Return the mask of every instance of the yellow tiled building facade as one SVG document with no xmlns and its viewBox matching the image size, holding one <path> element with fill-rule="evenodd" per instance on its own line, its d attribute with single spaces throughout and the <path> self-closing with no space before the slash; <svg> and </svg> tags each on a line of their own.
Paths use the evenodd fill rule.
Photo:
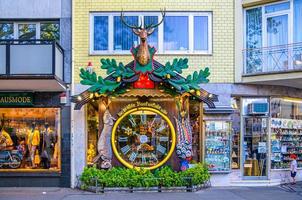
<svg viewBox="0 0 302 200">
<path fill-rule="evenodd" d="M 87 66 L 88 61 L 92 62 L 96 71 L 101 75 L 105 75 L 105 70 L 98 72 L 101 58 L 115 58 L 119 62 L 126 64 L 133 59 L 131 55 L 102 55 L 90 55 L 89 50 L 90 46 L 90 13 L 95 12 L 119 12 L 123 9 L 125 11 L 153 11 L 157 12 L 161 9 L 165 8 L 167 12 L 171 11 L 202 12 L 212 12 L 212 45 L 212 52 L 210 55 L 192 54 L 183 54 L 171 55 L 163 54 L 155 56 L 155 59 L 164 64 L 168 61 L 172 61 L 176 57 L 187 57 L 189 60 L 189 68 L 185 75 L 200 68 L 209 67 L 211 72 L 210 83 L 232 83 L 234 80 L 234 1 L 232 0 L 184 0 L 126 0 L 122 1 L 112 0 L 108 1 L 90 0 L 73 0 L 73 65 L 74 83 L 76 84 L 80 82 L 79 72 L 80 68 Z"/>
</svg>

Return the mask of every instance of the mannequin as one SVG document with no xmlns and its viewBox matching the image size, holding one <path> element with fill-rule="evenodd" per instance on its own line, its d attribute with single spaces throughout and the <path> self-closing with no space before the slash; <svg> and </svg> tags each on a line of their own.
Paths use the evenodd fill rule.
<svg viewBox="0 0 302 200">
<path fill-rule="evenodd" d="M 30 155 L 32 166 L 32 168 L 36 168 L 36 166 L 34 160 L 35 152 L 40 143 L 40 134 L 39 130 L 36 129 L 36 124 L 34 121 L 31 126 L 31 128 L 28 132 L 27 137 L 27 142 L 28 148 Z"/>
<path fill-rule="evenodd" d="M 48 169 L 50 168 L 51 160 L 52 156 L 53 158 L 54 149 L 56 141 L 56 137 L 52 130 L 50 128 L 48 123 L 45 123 L 44 125 L 45 129 L 42 134 L 43 139 L 42 150 L 41 158 L 42 162 L 44 168 Z"/>
</svg>

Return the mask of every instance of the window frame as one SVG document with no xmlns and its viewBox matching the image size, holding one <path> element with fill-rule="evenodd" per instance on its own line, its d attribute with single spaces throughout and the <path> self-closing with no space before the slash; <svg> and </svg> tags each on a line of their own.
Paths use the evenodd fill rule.
<svg viewBox="0 0 302 200">
<path fill-rule="evenodd" d="M 294 20 L 294 1 L 292 0 L 284 0 L 282 1 L 275 2 L 273 3 L 269 3 L 261 5 L 250 7 L 246 9 L 244 9 L 243 24 L 243 29 L 244 27 L 243 34 L 243 49 L 247 49 L 246 43 L 247 41 L 247 36 L 246 38 L 247 30 L 246 31 L 247 26 L 246 21 L 247 11 L 253 9 L 257 8 L 261 8 L 262 25 L 261 30 L 262 28 L 262 34 L 261 38 L 262 40 L 262 44 L 261 48 L 269 47 L 267 45 L 267 18 L 285 15 L 289 16 L 288 17 L 288 44 L 289 44 L 293 43 L 293 39 L 294 27 L 293 28 Z M 285 3 L 287 2 L 291 3 L 290 4 L 290 8 L 286 10 L 283 10 L 269 13 L 265 13 L 265 7 L 271 5 Z"/>
<path fill-rule="evenodd" d="M 21 173 L 19 172 L 26 174 L 38 173 L 43 175 L 48 174 L 61 174 L 62 172 L 62 149 L 63 151 L 62 144 L 62 133 L 63 135 L 62 128 L 62 108 L 59 106 L 35 106 L 31 107 L 17 106 L 11 106 L 13 107 L 7 106 L 2 106 L 1 108 L 0 106 L 0 110 L 3 109 L 58 109 L 58 118 L 55 118 L 55 124 L 57 120 L 57 135 L 58 151 L 57 165 L 57 169 L 50 169 L 52 168 L 47 169 L 39 168 L 34 169 L 29 169 L 29 171 L 23 171 L 27 169 L 25 168 L 19 168 L 15 169 L 5 168 L 0 168 L 0 173 Z M 41 141 L 41 136 L 40 138 L 40 143 Z M 24 156 L 23 159 L 25 158 Z"/>
<path fill-rule="evenodd" d="M 22 24 L 34 24 L 36 29 L 36 38 L 32 40 L 40 40 L 41 38 L 41 24 L 50 23 L 55 23 L 59 24 L 59 33 L 60 37 L 58 41 L 59 43 L 61 40 L 61 31 L 60 20 L 54 20 L 36 21 L 29 21 L 31 20 L 24 21 L 20 21 L 0 20 L 0 23 L 9 23 L 13 24 L 13 39 L 8 39 L 11 40 L 19 40 L 19 25 Z"/>
<path fill-rule="evenodd" d="M 161 54 L 168 55 L 189 54 L 208 55 L 212 55 L 212 48 L 213 44 L 212 39 L 212 18 L 213 14 L 209 11 L 205 12 L 204 11 L 200 12 L 166 12 L 166 16 L 187 16 L 189 24 L 188 25 L 189 34 L 188 43 L 188 50 L 164 50 L 164 27 L 162 23 L 158 28 L 158 47 L 157 51 L 160 56 Z M 131 54 L 129 50 L 114 50 L 114 16 L 120 16 L 120 12 L 91 12 L 89 19 L 89 54 L 92 55 L 129 55 Z M 94 16 L 108 16 L 108 50 L 94 50 Z M 208 49 L 206 50 L 194 50 L 194 16 L 204 16 L 208 18 L 208 39 L 207 43 Z M 138 16 L 139 20 L 142 20 L 142 24 L 144 24 L 144 16 L 157 16 L 159 22 L 162 18 L 161 12 L 144 12 L 125 12 L 125 16 Z"/>
</svg>

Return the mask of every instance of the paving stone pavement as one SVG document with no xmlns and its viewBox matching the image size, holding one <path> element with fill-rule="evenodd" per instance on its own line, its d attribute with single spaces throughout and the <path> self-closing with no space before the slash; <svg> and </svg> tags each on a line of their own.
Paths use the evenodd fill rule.
<svg viewBox="0 0 302 200">
<path fill-rule="evenodd" d="M 287 185 L 275 187 L 215 187 L 204 189 L 194 193 L 174 192 L 164 192 L 160 193 L 156 192 L 137 192 L 133 193 L 119 192 L 110 192 L 102 194 L 96 194 L 79 190 L 75 190 L 67 188 L 0 188 L 0 200 L 129 200 L 194 200 L 302 200 L 302 183 L 293 186 L 291 185 Z"/>
</svg>

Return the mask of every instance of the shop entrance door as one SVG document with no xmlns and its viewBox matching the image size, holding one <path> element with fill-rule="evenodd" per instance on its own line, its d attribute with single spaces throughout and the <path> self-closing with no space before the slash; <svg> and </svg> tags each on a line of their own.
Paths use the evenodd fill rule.
<svg viewBox="0 0 302 200">
<path fill-rule="evenodd" d="M 243 179 L 267 179 L 268 165 L 268 117 L 252 116 L 248 117 L 244 117 L 243 131 L 242 150 L 242 168 Z"/>
</svg>

